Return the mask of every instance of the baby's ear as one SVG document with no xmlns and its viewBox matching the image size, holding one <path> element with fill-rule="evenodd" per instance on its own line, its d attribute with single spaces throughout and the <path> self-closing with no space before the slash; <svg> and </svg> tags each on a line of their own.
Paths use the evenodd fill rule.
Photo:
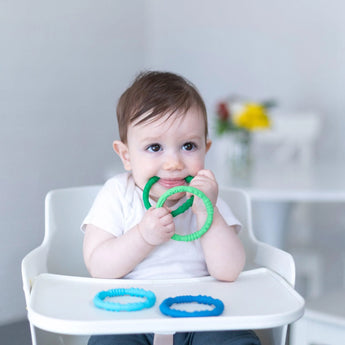
<svg viewBox="0 0 345 345">
<path fill-rule="evenodd" d="M 207 153 L 210 148 L 212 144 L 212 141 L 209 139 L 207 139 L 206 144 L 206 151 Z"/>
<path fill-rule="evenodd" d="M 114 151 L 118 154 L 121 159 L 125 170 L 129 171 L 131 170 L 131 166 L 130 162 L 128 146 L 121 141 L 114 141 L 113 143 L 113 147 Z"/>
</svg>

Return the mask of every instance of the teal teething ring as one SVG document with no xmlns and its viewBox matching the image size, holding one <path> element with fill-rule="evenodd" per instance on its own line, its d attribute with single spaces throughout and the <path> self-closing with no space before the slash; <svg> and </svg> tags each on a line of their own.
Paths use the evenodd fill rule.
<svg viewBox="0 0 345 345">
<path fill-rule="evenodd" d="M 188 186 L 178 186 L 170 189 L 163 194 L 159 199 L 157 203 L 156 207 L 162 207 L 167 198 L 172 195 L 178 193 L 182 192 L 186 192 L 191 193 L 202 199 L 206 208 L 207 212 L 207 218 L 204 224 L 201 229 L 191 234 L 185 235 L 174 234 L 171 238 L 178 241 L 186 241 L 186 242 L 195 240 L 199 238 L 207 232 L 211 225 L 213 220 L 214 209 L 212 203 L 209 199 L 203 192 L 198 189 L 194 187 Z"/>
<path fill-rule="evenodd" d="M 119 288 L 115 289 L 111 289 L 106 291 L 101 291 L 94 297 L 93 302 L 96 307 L 110 311 L 137 311 L 146 308 L 151 308 L 155 304 L 156 300 L 155 294 L 151 291 L 138 288 Z M 126 296 L 124 295 L 146 298 L 144 301 L 124 304 L 107 301 L 105 299 L 108 297 Z"/>
<path fill-rule="evenodd" d="M 157 182 L 160 178 L 156 176 L 152 176 L 149 180 L 145 186 L 143 192 L 143 200 L 145 208 L 148 209 L 152 207 L 152 206 L 149 201 L 149 193 L 151 188 L 153 184 Z M 184 212 L 191 207 L 193 203 L 194 198 L 192 195 L 192 197 L 188 199 L 185 203 L 175 210 L 174 209 L 171 213 L 173 217 L 174 217 Z M 193 176 L 188 176 L 184 179 L 189 183 L 193 178 Z"/>
</svg>

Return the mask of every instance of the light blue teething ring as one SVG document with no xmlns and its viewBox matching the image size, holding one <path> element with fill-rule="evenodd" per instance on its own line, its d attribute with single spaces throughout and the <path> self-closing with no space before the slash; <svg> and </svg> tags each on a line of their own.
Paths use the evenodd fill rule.
<svg viewBox="0 0 345 345">
<path fill-rule="evenodd" d="M 101 291 L 97 293 L 93 300 L 94 304 L 96 307 L 110 311 L 118 311 L 116 312 L 125 311 L 136 311 L 141 310 L 145 308 L 151 308 L 155 304 L 156 300 L 155 294 L 151 291 L 138 288 L 118 288 L 116 289 L 112 289 L 105 291 Z M 141 297 L 146 299 L 141 302 L 137 302 L 124 304 L 122 303 L 117 303 L 104 300 L 108 297 L 113 297 L 124 296 L 126 295 L 136 297 Z"/>
</svg>

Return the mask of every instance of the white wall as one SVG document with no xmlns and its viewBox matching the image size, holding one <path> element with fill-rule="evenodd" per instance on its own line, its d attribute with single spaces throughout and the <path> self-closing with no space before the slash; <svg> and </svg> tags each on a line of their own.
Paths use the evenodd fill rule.
<svg viewBox="0 0 345 345">
<path fill-rule="evenodd" d="M 148 59 L 152 67 L 173 70 L 189 77 L 199 87 L 211 112 L 216 101 L 223 97 L 234 93 L 256 99 L 275 98 L 281 108 L 288 110 L 305 111 L 316 111 L 324 118 L 324 137 L 320 149 L 322 155 L 327 157 L 330 153 L 339 157 L 345 157 L 344 123 L 345 101 L 343 94 L 345 87 L 345 22 L 343 18 L 345 3 L 340 0 L 333 1 L 321 0 L 282 1 L 270 0 L 251 1 L 221 0 L 158 1 L 150 0 L 150 26 Z"/>
<path fill-rule="evenodd" d="M 0 155 L 1 159 L 0 178 L 0 230 L 1 234 L 0 249 L 0 324 L 25 315 L 24 299 L 21 286 L 20 263 L 25 254 L 39 244 L 43 238 L 43 203 L 46 192 L 51 189 L 70 186 L 102 183 L 112 170 L 120 169 L 119 163 L 112 151 L 111 142 L 117 135 L 115 108 L 118 97 L 144 62 L 145 44 L 145 4 L 140 1 L 110 1 L 74 0 L 70 1 L 13 0 L 0 2 L 0 117 Z"/>
<path fill-rule="evenodd" d="M 290 110 L 315 110 L 324 117 L 323 139 L 320 145 L 320 155 L 344 157 L 345 151 L 344 129 L 345 43 L 344 3 L 340 0 L 296 0 L 287 2 L 272 0 L 251 1 L 219 0 L 160 1 L 152 0 L 92 0 L 49 1 L 39 0 L 1 0 L 0 5 L 0 155 L 1 159 L 0 180 L 0 282 L 0 323 L 25 316 L 24 300 L 21 289 L 20 261 L 27 252 L 39 244 L 43 237 L 43 203 L 46 192 L 53 188 L 100 183 L 113 172 L 122 169 L 111 149 L 111 142 L 116 135 L 115 106 L 118 97 L 136 73 L 143 67 L 175 71 L 191 79 L 199 88 L 211 113 L 216 100 L 233 92 L 253 98 L 275 97 L 282 108 Z"/>
</svg>

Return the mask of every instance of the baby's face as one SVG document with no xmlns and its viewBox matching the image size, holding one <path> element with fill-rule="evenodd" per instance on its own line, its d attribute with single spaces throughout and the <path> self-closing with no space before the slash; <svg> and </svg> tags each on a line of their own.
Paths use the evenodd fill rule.
<svg viewBox="0 0 345 345">
<path fill-rule="evenodd" d="M 186 185 L 185 178 L 190 175 L 195 176 L 199 170 L 204 169 L 204 164 L 205 156 L 210 144 L 205 142 L 205 126 L 202 114 L 197 109 L 191 109 L 183 116 L 177 117 L 173 115 L 172 117 L 165 116 L 152 123 L 147 123 L 136 125 L 131 125 L 128 129 L 128 141 L 127 145 L 128 153 L 128 163 L 127 170 L 131 170 L 136 184 L 143 189 L 148 180 L 153 176 L 157 176 L 161 179 L 151 188 L 150 197 L 156 200 L 167 190 L 175 186 Z M 176 194 L 169 199 L 171 205 L 183 196 L 183 194 Z"/>
</svg>

